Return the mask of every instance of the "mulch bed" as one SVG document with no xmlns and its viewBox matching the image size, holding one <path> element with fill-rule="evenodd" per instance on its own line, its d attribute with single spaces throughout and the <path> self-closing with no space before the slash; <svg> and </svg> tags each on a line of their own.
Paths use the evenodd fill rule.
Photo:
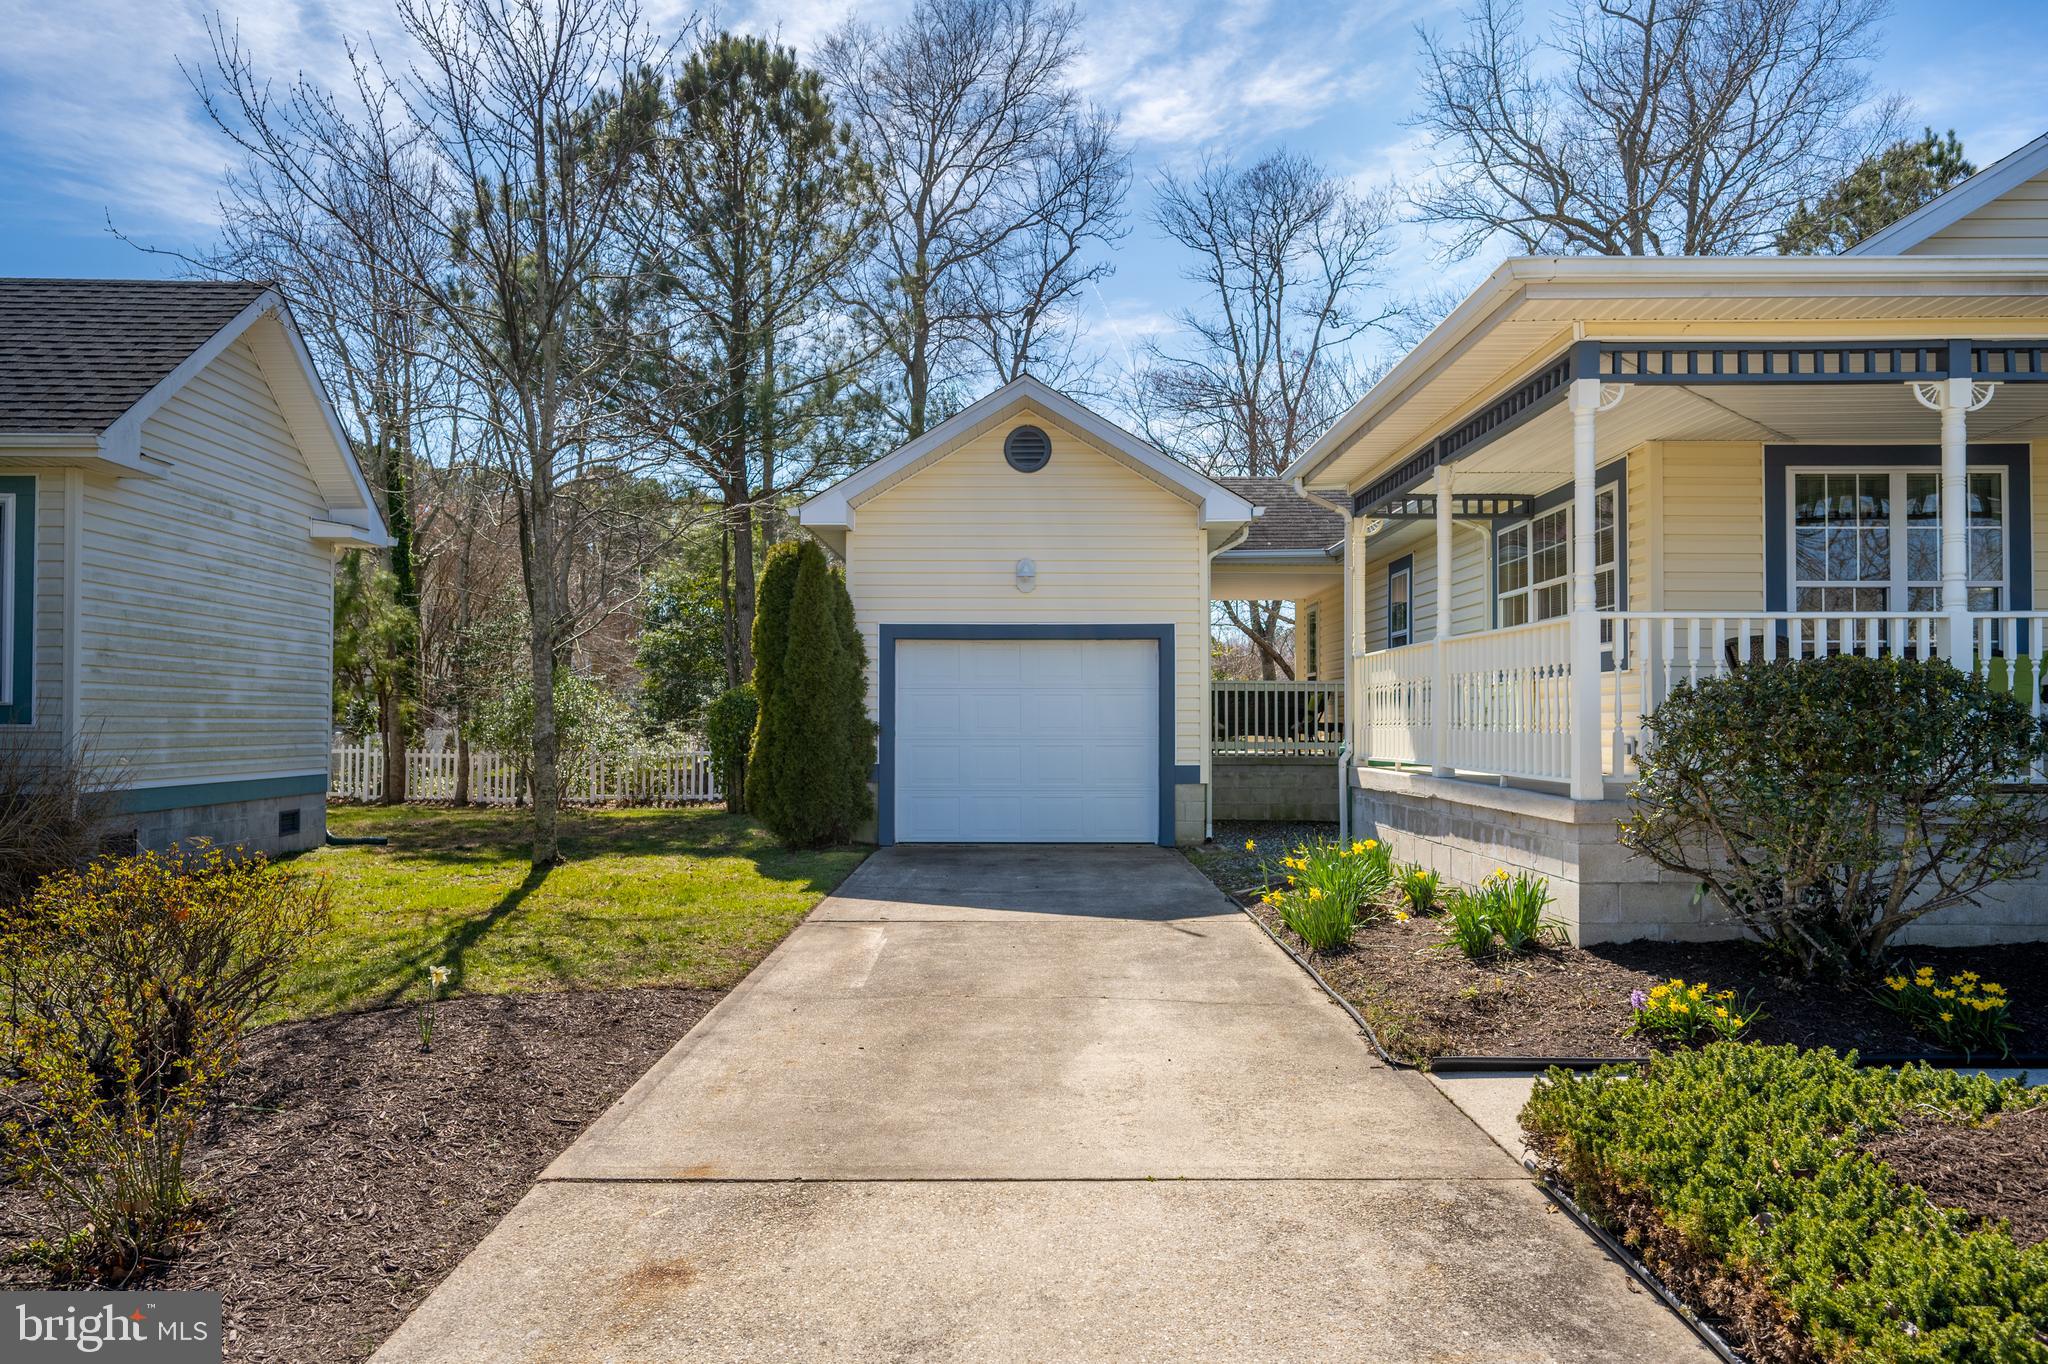
<svg viewBox="0 0 2048 1364">
<path fill-rule="evenodd" d="M 719 1000 L 721 991 L 641 988 L 614 992 L 456 998 L 439 1004 L 432 1052 L 420 1053 L 416 1012 L 404 1007 L 278 1025 L 255 1032 L 199 1154 L 200 1181 L 224 1206 L 181 1258 L 151 1274 L 149 1288 L 219 1290 L 224 1300 L 227 1360 L 328 1364 L 363 1360 L 522 1196 L 545 1166 Z M 0 1244 L 15 1246 L 35 1235 L 36 1203 L 24 1188 L 0 1186 Z M 0 1264 L 0 1286 L 48 1287 L 35 1265 Z"/>
<path fill-rule="evenodd" d="M 1629 994 L 1675 976 L 1734 991 L 1765 1011 L 1746 1040 L 1857 1051 L 1869 1056 L 1944 1056 L 1866 991 L 1790 981 L 1753 943 L 1640 941 L 1583 948 L 1563 946 L 1480 962 L 1468 960 L 1446 941 L 1436 919 L 1383 919 L 1361 925 L 1349 949 L 1315 956 L 1315 968 L 1365 1017 L 1390 1053 L 1409 1062 L 1447 1055 L 1578 1058 L 1636 1058 L 1652 1053 L 1645 1040 L 1623 1035 L 1633 1018 Z M 2048 942 L 1969 948 L 1901 948 L 1901 960 L 1931 965 L 1941 976 L 1972 969 L 2008 987 L 2019 1032 L 2010 1039 L 2014 1054 L 2048 1053 Z M 1301 837 L 1293 830 L 1275 838 L 1267 825 L 1218 828 L 1219 851 L 1195 859 L 1209 875 L 1305 957 L 1305 946 L 1245 889 L 1256 884 L 1258 859 L 1278 856 Z M 1240 850 L 1247 835 L 1260 842 L 1257 853 Z M 1976 1058 L 1995 1066 L 1997 1056 Z"/>
<path fill-rule="evenodd" d="M 1551 947 L 1518 956 L 1473 962 L 1449 945 L 1435 919 L 1385 920 L 1362 925 L 1348 950 L 1315 956 L 1316 969 L 1365 1016 L 1390 1052 L 1411 1062 L 1441 1055 L 1627 1059 L 1651 1054 L 1647 1041 L 1623 1034 L 1633 1018 L 1629 994 L 1674 977 L 1731 990 L 1765 1011 L 1745 1040 L 1857 1051 L 1868 1056 L 1944 1056 L 1865 990 L 1809 984 L 1785 978 L 1758 948 L 1742 942 L 1686 943 L 1642 941 L 1585 948 Z M 2010 1041 L 2014 1053 L 2048 1053 L 2048 944 L 2018 944 L 1989 949 L 1912 948 L 1905 959 L 1932 965 L 1941 976 L 1970 969 L 2008 986 L 2019 1031 Z M 1280 926 L 1273 911 L 1253 903 L 1253 912 L 1306 957 L 1303 944 Z M 1994 1054 L 1976 1059 L 1996 1065 Z"/>
<path fill-rule="evenodd" d="M 2048 1107 L 2008 1114 L 1982 1126 L 1960 1125 L 1933 1114 L 1873 1139 L 1865 1148 L 1888 1165 L 1902 1181 L 1922 1188 L 1936 1206 L 1963 1210 L 1984 1221 L 2007 1220 L 2016 1243 L 2022 1247 L 2048 1242 Z"/>
</svg>

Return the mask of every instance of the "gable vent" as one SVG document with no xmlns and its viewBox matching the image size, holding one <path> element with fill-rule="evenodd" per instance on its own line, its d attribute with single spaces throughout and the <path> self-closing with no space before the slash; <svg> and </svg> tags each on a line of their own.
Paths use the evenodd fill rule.
<svg viewBox="0 0 2048 1364">
<path fill-rule="evenodd" d="M 1030 425 L 1020 425 L 1009 432 L 1004 445 L 1004 456 L 1009 465 L 1020 472 L 1030 473 L 1041 469 L 1050 461 L 1050 440 L 1041 429 Z"/>
</svg>

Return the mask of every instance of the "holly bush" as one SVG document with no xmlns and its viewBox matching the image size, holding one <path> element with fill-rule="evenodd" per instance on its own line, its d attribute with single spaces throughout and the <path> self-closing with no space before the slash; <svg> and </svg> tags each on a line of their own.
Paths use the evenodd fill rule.
<svg viewBox="0 0 2048 1364">
<path fill-rule="evenodd" d="M 2048 1103 L 2048 1091 L 1977 1074 L 1918 1066 L 1862 1068 L 1832 1051 L 1717 1043 L 1582 1076 L 1554 1069 L 1539 1080 L 1521 1117 L 1543 1166 L 1591 1215 L 1613 1230 L 1688 1301 L 1718 1317 L 1750 1359 L 1771 1363 L 1856 1360 L 1880 1364 L 2009 1364 L 2048 1358 L 2048 1242 L 2021 1249 L 2003 1223 L 1982 1224 L 1967 1211 L 1934 1207 L 1920 1189 L 1902 1182 L 1862 1144 L 1911 1115 L 1943 1114 L 1965 1123 Z"/>
<path fill-rule="evenodd" d="M 2009 690 L 1938 660 L 1842 657 L 1745 664 L 1720 677 L 1680 686 L 1643 722 L 1649 735 L 1619 841 L 1660 865 L 1697 880 L 1740 924 L 1802 976 L 1873 975 L 1882 967 L 1886 944 L 1901 928 L 1930 912 L 1970 901 L 1999 881 L 2031 873 L 2048 847 L 2048 790 L 2017 785 L 2048 750 L 2023 700 Z"/>
</svg>

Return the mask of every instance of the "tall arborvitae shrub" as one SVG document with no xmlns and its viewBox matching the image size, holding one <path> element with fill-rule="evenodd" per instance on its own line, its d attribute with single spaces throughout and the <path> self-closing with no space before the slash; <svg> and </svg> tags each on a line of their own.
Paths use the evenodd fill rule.
<svg viewBox="0 0 2048 1364">
<path fill-rule="evenodd" d="M 793 753 L 773 729 L 780 716 L 771 709 L 770 697 L 779 691 L 787 648 L 790 613 L 799 569 L 800 543 L 783 543 L 768 552 L 758 584 L 751 644 L 754 662 L 753 687 L 759 709 L 746 764 L 744 793 L 747 810 L 772 829 L 779 827 L 775 809 L 776 793 L 787 784 L 776 768 L 777 761 Z"/>
<path fill-rule="evenodd" d="M 795 551 L 796 575 L 781 631 L 785 637 L 779 665 L 770 665 L 766 651 L 757 656 L 756 687 L 762 705 L 747 788 L 754 814 L 792 846 L 814 846 L 847 840 L 873 810 L 866 779 L 875 754 L 874 730 L 865 710 L 865 653 L 853 624 L 852 608 L 841 577 L 830 568 L 820 547 L 806 541 Z M 757 629 L 757 642 L 772 646 L 773 637 Z"/>
</svg>

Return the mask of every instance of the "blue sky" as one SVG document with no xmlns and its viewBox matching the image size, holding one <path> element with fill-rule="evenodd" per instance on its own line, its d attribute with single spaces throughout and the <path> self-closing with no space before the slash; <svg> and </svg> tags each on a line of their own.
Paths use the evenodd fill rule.
<svg viewBox="0 0 2048 1364">
<path fill-rule="evenodd" d="M 174 273 L 175 261 L 143 254 L 108 235 L 108 219 L 138 240 L 176 249 L 206 242 L 213 222 L 213 192 L 227 153 L 198 110 L 176 62 L 206 60 L 203 19 L 218 6 L 272 72 L 341 76 L 343 38 L 367 33 L 389 42 L 395 26 L 386 0 L 0 0 L 0 275 L 131 276 Z M 1415 24 L 1443 25 L 1455 16 L 1455 0 L 1245 0 L 1177 6 L 1157 0 L 1083 0 L 1087 55 L 1078 75 L 1089 94 L 1120 111 L 1136 153 L 1135 228 L 1116 253 L 1116 273 L 1090 303 L 1089 334 L 1113 365 L 1163 327 L 1186 298 L 1175 249 L 1144 221 L 1148 179 L 1164 168 L 1193 165 L 1206 151 L 1247 159 L 1281 144 L 1307 151 L 1361 184 L 1412 178 L 1426 154 L 1405 122 L 1415 102 Z M 1878 83 L 1909 98 L 1914 120 L 1956 129 L 1980 166 L 2048 129 L 2048 8 L 2037 0 L 1983 0 L 1968 6 L 1902 0 L 1887 27 Z M 852 10 L 884 23 L 905 6 L 898 0 L 853 5 L 840 0 L 762 0 L 725 7 L 714 16 L 730 27 L 775 33 L 804 50 Z M 1479 259 L 1444 271 L 1424 234 L 1409 228 L 1396 266 L 1398 288 L 1474 281 L 1493 262 Z M 646 0 L 652 14 L 687 12 L 672 0 Z M 1536 21 L 1549 12 L 1548 0 L 1527 0 Z"/>
</svg>

